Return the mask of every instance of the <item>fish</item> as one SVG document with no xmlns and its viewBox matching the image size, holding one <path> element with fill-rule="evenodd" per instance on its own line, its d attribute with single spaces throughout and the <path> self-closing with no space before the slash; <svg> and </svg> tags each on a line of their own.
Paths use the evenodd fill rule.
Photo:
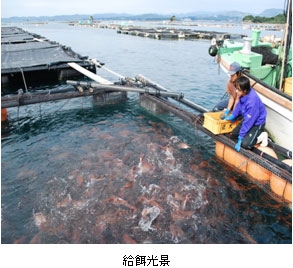
<svg viewBox="0 0 293 268">
<path fill-rule="evenodd" d="M 186 195 L 181 205 L 182 210 L 185 210 L 187 202 L 188 202 L 189 198 L 189 197 L 190 196 Z"/>
<path fill-rule="evenodd" d="M 82 209 L 87 206 L 87 201 L 85 200 L 76 200 L 72 201 L 72 204 L 73 208 L 78 209 L 78 210 Z"/>
<path fill-rule="evenodd" d="M 155 206 L 151 206 L 153 207 L 147 207 L 143 209 L 141 213 L 142 217 L 139 222 L 139 226 L 143 231 L 154 230 L 153 226 L 152 228 L 151 226 L 152 222 L 157 218 L 160 213 L 161 212 L 159 208 Z"/>
<path fill-rule="evenodd" d="M 36 176 L 37 173 L 35 171 L 31 170 L 24 170 L 20 171 L 17 175 L 17 177 L 21 179 L 29 177 L 29 178 L 32 177 Z"/>
<path fill-rule="evenodd" d="M 170 143 L 177 144 L 177 147 L 181 149 L 186 149 L 190 148 L 190 146 L 184 142 L 181 141 L 179 137 L 175 136 L 172 136 L 169 140 L 172 142 Z"/>
<path fill-rule="evenodd" d="M 84 178 L 82 176 L 78 176 L 76 179 L 77 181 L 77 185 L 78 187 L 82 187 L 84 183 Z"/>
<path fill-rule="evenodd" d="M 232 178 L 228 178 L 225 180 L 227 180 L 234 190 L 239 191 L 243 190 L 241 188 L 236 181 Z"/>
<path fill-rule="evenodd" d="M 57 208 L 61 208 L 68 207 L 70 205 L 71 205 L 72 200 L 70 194 L 68 194 L 63 200 L 58 202 L 56 205 Z"/>
<path fill-rule="evenodd" d="M 184 178 L 189 181 L 189 182 L 193 184 L 197 182 L 198 180 L 198 178 L 197 178 L 193 175 L 192 174 L 184 173 Z"/>
<path fill-rule="evenodd" d="M 183 142 L 182 142 L 178 144 L 178 147 L 181 149 L 188 149 L 191 147 L 189 145 Z"/>
<path fill-rule="evenodd" d="M 144 154 L 140 154 L 140 156 L 138 166 L 138 171 L 137 169 L 138 174 L 141 174 L 139 175 L 146 173 L 153 172 L 155 169 L 155 167 L 151 164 L 145 160 L 144 159 L 145 155 Z"/>
<path fill-rule="evenodd" d="M 148 204 L 146 205 L 150 205 L 155 206 L 159 208 L 161 212 L 164 212 L 165 211 L 161 205 L 156 201 L 154 197 L 153 197 L 150 199 L 148 199 L 148 198 L 144 196 L 140 196 L 138 199 L 138 201 L 145 205 Z"/>
<path fill-rule="evenodd" d="M 173 149 L 169 143 L 168 145 L 162 148 L 163 152 L 166 156 L 165 160 L 164 161 L 165 164 L 168 164 L 169 167 L 175 167 L 176 165 L 176 160 L 173 154 L 174 153 Z"/>
<path fill-rule="evenodd" d="M 257 243 L 248 232 L 247 230 L 240 226 L 239 229 L 241 236 L 246 239 L 252 244 L 257 244 Z"/>
<path fill-rule="evenodd" d="M 187 195 L 183 196 L 185 195 L 180 194 L 177 192 L 175 192 L 174 195 L 174 199 L 177 199 L 175 200 L 180 201 L 180 205 L 178 204 L 177 203 L 177 207 L 182 209 L 183 210 L 187 209 L 186 208 L 186 205 L 189 199 L 189 196 Z"/>
<path fill-rule="evenodd" d="M 55 157 L 55 161 L 67 160 L 70 159 L 70 153 L 68 152 L 64 152 L 60 154 Z"/>
<path fill-rule="evenodd" d="M 43 213 L 39 212 L 37 213 L 35 213 L 33 214 L 35 225 L 38 226 L 38 227 L 47 222 L 46 216 Z"/>
<path fill-rule="evenodd" d="M 15 240 L 14 240 L 13 244 L 24 244 L 26 239 L 26 238 L 27 237 L 23 236 L 19 238 Z"/>
<path fill-rule="evenodd" d="M 171 233 L 172 237 L 171 239 L 176 243 L 180 242 L 184 236 L 184 232 L 178 225 L 172 224 L 169 227 L 169 229 Z"/>
<path fill-rule="evenodd" d="M 173 136 L 169 139 L 172 143 L 176 143 L 180 142 L 180 141 L 179 137 L 175 136 Z"/>
<path fill-rule="evenodd" d="M 129 181 L 129 182 L 125 184 L 122 188 L 122 190 L 125 189 L 131 188 L 133 184 L 133 181 Z"/>
<path fill-rule="evenodd" d="M 124 137 L 129 137 L 134 134 L 130 131 L 128 130 L 123 129 L 125 130 L 123 130 L 119 132 L 119 136 Z"/>
<path fill-rule="evenodd" d="M 129 172 L 128 179 L 130 182 L 136 181 L 135 180 L 137 176 L 137 166 L 133 166 L 130 170 Z"/>
<path fill-rule="evenodd" d="M 111 135 L 106 133 L 103 133 L 99 135 L 99 139 L 106 140 L 111 140 L 115 138 Z"/>
<path fill-rule="evenodd" d="M 123 234 L 123 238 L 122 236 L 124 242 L 127 244 L 137 244 L 137 242 L 127 234 Z"/>
<path fill-rule="evenodd" d="M 41 242 L 41 234 L 39 233 L 37 233 L 30 241 L 29 243 L 32 244 L 40 244 Z"/>
<path fill-rule="evenodd" d="M 175 191 L 174 196 L 175 199 L 178 200 L 182 200 L 180 201 L 184 200 L 184 196 L 179 193 Z"/>
<path fill-rule="evenodd" d="M 178 210 L 180 207 L 180 203 L 175 200 L 174 199 L 172 195 L 170 194 L 168 195 L 167 196 L 167 204 L 174 210 Z"/>
<path fill-rule="evenodd" d="M 190 218 L 195 212 L 193 211 L 177 210 L 172 213 L 171 214 L 172 219 L 176 222 L 184 221 L 185 220 Z"/>
<path fill-rule="evenodd" d="M 106 201 L 110 202 L 115 205 L 118 206 L 122 205 L 134 211 L 136 211 L 137 210 L 135 206 L 130 205 L 127 201 L 119 197 L 113 196 L 112 196 Z"/>
</svg>

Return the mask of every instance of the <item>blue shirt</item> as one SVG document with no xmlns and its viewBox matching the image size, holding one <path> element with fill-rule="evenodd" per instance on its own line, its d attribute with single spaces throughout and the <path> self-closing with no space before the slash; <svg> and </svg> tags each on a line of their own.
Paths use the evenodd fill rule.
<svg viewBox="0 0 293 268">
<path fill-rule="evenodd" d="M 235 118 L 241 115 L 243 116 L 243 121 L 239 134 L 239 138 L 243 139 L 246 135 L 249 130 L 254 126 L 262 125 L 266 123 L 266 120 L 267 112 L 263 103 L 260 98 L 255 91 L 251 88 L 249 93 L 247 95 L 240 97 L 239 101 L 233 111 L 233 116 L 234 114 Z"/>
</svg>

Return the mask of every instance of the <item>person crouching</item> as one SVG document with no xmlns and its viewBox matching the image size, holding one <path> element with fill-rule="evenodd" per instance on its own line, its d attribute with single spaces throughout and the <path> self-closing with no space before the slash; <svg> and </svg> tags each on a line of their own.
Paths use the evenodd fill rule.
<svg viewBox="0 0 293 268">
<path fill-rule="evenodd" d="M 262 141 L 262 145 L 267 146 L 267 139 L 268 135 L 264 131 L 266 120 L 267 112 L 263 103 L 253 88 L 251 88 L 249 79 L 244 76 L 240 76 L 236 81 L 236 92 L 239 97 L 239 101 L 236 106 L 231 115 L 228 115 L 223 118 L 223 120 L 228 120 L 233 122 L 240 116 L 242 116 L 242 121 L 234 129 L 231 134 L 233 139 L 238 137 L 238 141 L 235 146 L 235 150 L 239 152 L 241 147 L 248 149 L 250 149 L 256 144 Z"/>
</svg>

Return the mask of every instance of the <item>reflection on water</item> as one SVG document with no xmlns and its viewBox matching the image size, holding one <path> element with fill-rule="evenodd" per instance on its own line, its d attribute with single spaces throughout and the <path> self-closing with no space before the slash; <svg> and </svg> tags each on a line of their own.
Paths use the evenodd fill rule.
<svg viewBox="0 0 293 268">
<path fill-rule="evenodd" d="M 11 131 L 2 141 L 2 243 L 247 243 L 291 243 L 291 211 L 277 203 L 243 177 L 238 175 L 215 159 L 212 150 L 204 148 L 208 138 L 202 137 L 189 128 L 189 132 L 183 131 L 185 125 L 180 122 L 181 130 L 178 125 L 178 120 L 170 119 L 168 114 L 159 119 L 145 112 L 131 100 L 128 104 L 109 107 L 97 107 L 65 111 L 36 118 L 26 118 L 10 122 Z"/>
</svg>

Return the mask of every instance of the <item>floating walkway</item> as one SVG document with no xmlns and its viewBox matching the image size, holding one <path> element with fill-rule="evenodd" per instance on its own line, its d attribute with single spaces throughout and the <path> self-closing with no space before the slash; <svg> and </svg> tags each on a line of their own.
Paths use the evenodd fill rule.
<svg viewBox="0 0 293 268">
<path fill-rule="evenodd" d="M 199 39 L 206 40 L 210 40 L 214 38 L 218 39 L 240 39 L 247 36 L 243 34 L 237 34 L 224 32 L 210 31 L 197 30 L 193 29 L 181 28 L 174 27 L 173 25 L 169 25 L 172 27 L 154 27 L 132 26 L 133 25 L 125 26 L 121 26 L 121 24 L 116 24 L 112 23 L 108 24 L 102 23 L 96 22 L 98 23 L 92 23 L 80 24 L 76 22 L 75 23 L 71 23 L 68 25 L 74 26 L 85 27 L 100 28 L 116 30 L 117 33 L 142 37 L 146 37 L 159 40 L 195 40 Z"/>
<path fill-rule="evenodd" d="M 16 27 L 1 27 L 1 84 L 2 90 L 8 88 L 22 88 L 26 89 L 35 84 L 44 82 L 46 84 L 74 77 L 80 77 L 81 74 L 67 65 L 67 62 L 74 62 L 87 69 L 93 72 L 96 71 L 95 65 L 88 61 L 88 56 L 82 56 L 73 51 L 71 48 L 49 40 L 39 35 L 27 32 L 20 28 Z"/>
<path fill-rule="evenodd" d="M 245 35 L 236 34 L 232 34 L 224 32 L 206 31 L 195 30 L 182 28 L 173 28 L 161 27 L 157 28 L 135 27 L 130 26 L 128 27 L 121 27 L 117 29 L 117 33 L 121 34 L 125 34 L 156 39 L 161 40 L 167 39 L 176 40 L 182 39 L 186 40 L 199 39 L 212 40 L 210 39 L 216 38 L 217 40 L 222 39 L 226 39 L 243 38 Z"/>
</svg>

